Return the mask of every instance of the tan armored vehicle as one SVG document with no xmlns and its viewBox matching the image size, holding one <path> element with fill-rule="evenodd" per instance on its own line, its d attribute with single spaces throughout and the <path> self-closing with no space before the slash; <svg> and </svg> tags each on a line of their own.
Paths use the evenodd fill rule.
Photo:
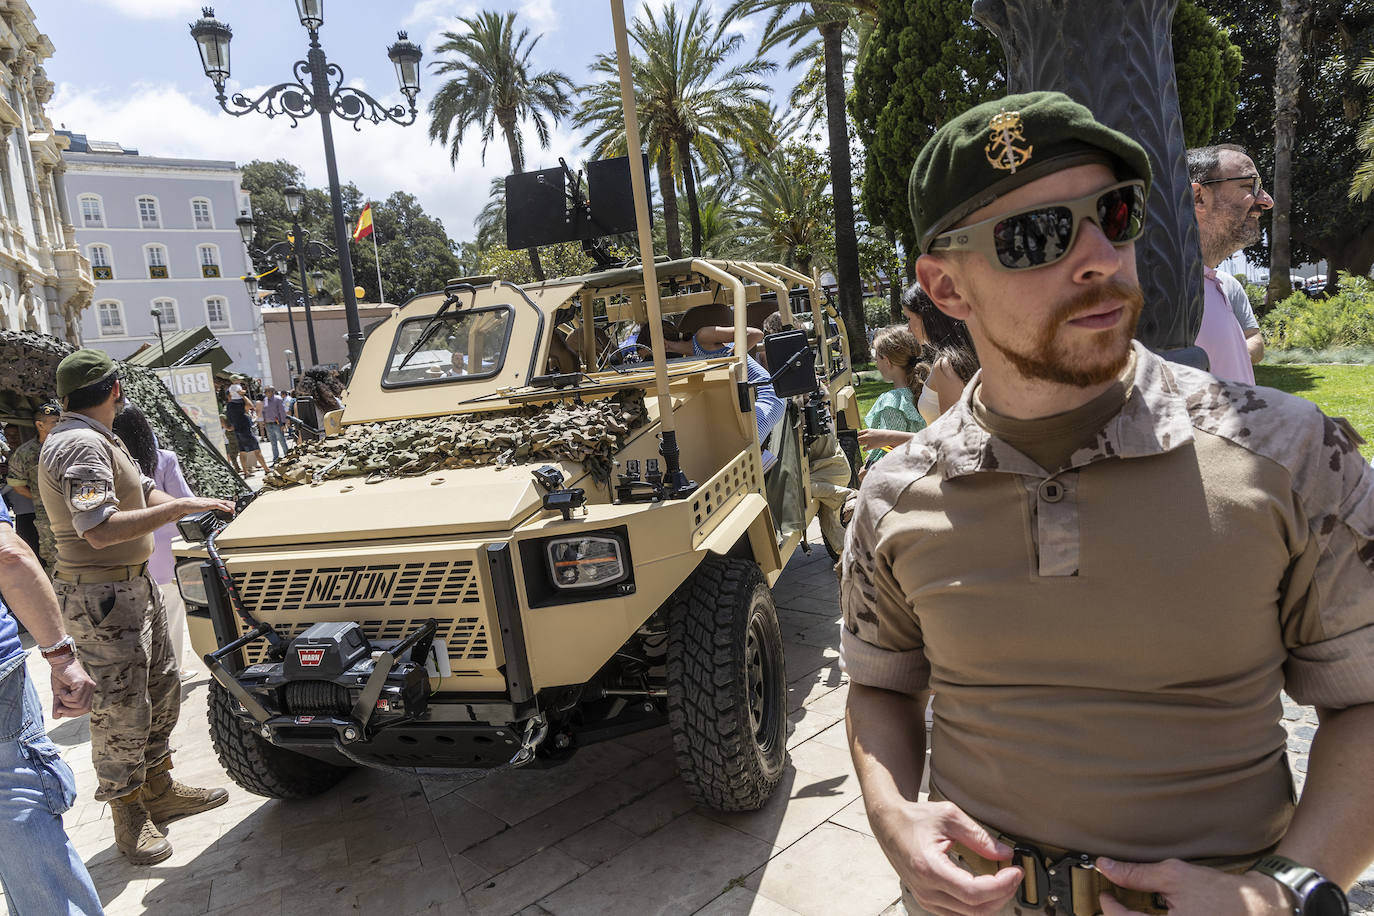
<svg viewBox="0 0 1374 916">
<path fill-rule="evenodd" d="M 522 287 L 480 277 L 413 299 L 370 333 L 328 437 L 302 450 L 229 524 L 206 516 L 183 520 L 177 573 L 197 650 L 211 663 L 210 723 L 214 744 L 226 770 L 245 789 L 271 797 L 300 797 L 329 789 L 354 765 L 483 768 L 557 763 L 585 744 L 668 722 L 682 777 L 697 801 L 725 810 L 761 806 L 778 782 L 785 758 L 786 683 L 778 624 L 770 589 L 819 510 L 813 465 L 842 487 L 850 474 L 836 444 L 836 429 L 858 429 L 844 328 L 811 279 L 778 265 L 686 260 L 656 265 L 663 311 L 683 333 L 727 316 L 739 342 L 776 310 L 785 329 L 765 339 L 766 358 L 788 410 L 764 443 L 759 443 L 743 345 L 723 357 L 672 356 L 657 368 L 645 344 L 617 345 L 619 330 L 646 322 L 643 271 L 623 269 Z M 665 403 L 678 433 L 680 474 L 660 448 Z M 655 370 L 666 376 L 666 399 L 655 392 Z"/>
</svg>

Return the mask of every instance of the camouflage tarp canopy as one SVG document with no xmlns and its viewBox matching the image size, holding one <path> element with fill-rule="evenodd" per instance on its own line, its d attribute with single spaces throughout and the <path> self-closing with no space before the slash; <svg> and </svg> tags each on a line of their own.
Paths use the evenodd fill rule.
<svg viewBox="0 0 1374 916">
<path fill-rule="evenodd" d="M 160 447 L 176 452 L 189 487 L 199 495 L 233 499 L 248 489 L 247 485 L 200 433 L 153 371 L 120 361 L 120 374 L 127 397 L 144 411 L 158 438 Z M 75 350 L 70 344 L 51 336 L 28 332 L 0 330 L 0 416 L 29 424 L 33 409 L 43 403 L 56 400 L 55 383 L 56 368 L 63 357 Z"/>
<path fill-rule="evenodd" d="M 596 400 L 538 404 L 498 413 L 482 413 L 348 425 L 340 436 L 302 444 L 268 468 L 263 485 L 270 489 L 311 482 L 316 473 L 323 479 L 357 476 L 407 477 L 439 469 L 512 464 L 559 460 L 579 462 L 601 483 L 610 479 L 614 455 L 622 448 L 628 433 L 642 424 L 645 416 L 643 392 L 637 389 Z"/>
</svg>

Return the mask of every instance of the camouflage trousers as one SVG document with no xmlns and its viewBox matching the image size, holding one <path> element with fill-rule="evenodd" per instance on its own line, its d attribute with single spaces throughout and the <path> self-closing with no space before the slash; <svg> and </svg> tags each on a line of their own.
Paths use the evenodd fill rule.
<svg viewBox="0 0 1374 916">
<path fill-rule="evenodd" d="M 55 569 L 57 561 L 57 553 L 55 537 L 52 531 L 47 514 L 41 507 L 41 503 L 35 500 L 35 523 L 38 534 L 40 559 L 50 576 Z"/>
<path fill-rule="evenodd" d="M 847 499 L 858 491 L 848 488 L 852 470 L 834 434 L 817 438 L 809 447 L 807 456 L 811 483 L 811 491 L 819 503 L 818 519 L 827 542 L 837 547 L 844 544 L 844 528 L 841 518 L 843 507 Z"/>
<path fill-rule="evenodd" d="M 149 769 L 170 758 L 170 736 L 179 716 L 181 697 L 177 663 L 170 647 L 166 616 L 159 589 L 146 574 L 129 581 L 97 584 L 75 584 L 58 579 L 54 584 L 67 630 L 75 639 L 79 659 L 97 684 L 90 717 L 93 762 L 98 780 L 96 799 L 104 802 L 127 794 L 142 785 Z"/>
</svg>

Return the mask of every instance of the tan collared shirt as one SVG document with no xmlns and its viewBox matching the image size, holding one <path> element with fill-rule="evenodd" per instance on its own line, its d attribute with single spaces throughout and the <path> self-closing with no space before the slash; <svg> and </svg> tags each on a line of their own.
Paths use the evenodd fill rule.
<svg viewBox="0 0 1374 916">
<path fill-rule="evenodd" d="M 39 460 L 39 487 L 57 545 L 59 570 L 65 573 L 91 572 L 118 566 L 134 566 L 148 561 L 154 546 L 153 534 L 97 550 L 84 538 L 87 533 L 117 511 L 143 509 L 155 482 L 142 474 L 120 439 L 102 424 L 80 413 L 64 412 L 42 447 Z"/>
<path fill-rule="evenodd" d="M 1013 836 L 1127 860 L 1245 856 L 1274 845 L 1286 830 L 1294 804 L 1281 722 L 1281 688 L 1300 702 L 1334 708 L 1374 702 L 1374 473 L 1336 423 L 1305 401 L 1164 362 L 1137 344 L 1135 377 L 1125 403 L 1089 446 L 1078 449 L 1054 475 L 977 424 L 969 403 L 977 385 L 936 423 L 874 467 L 866 479 L 848 535 L 842 590 L 844 664 L 855 682 L 906 693 L 935 689 L 931 784 L 975 818 Z"/>
</svg>

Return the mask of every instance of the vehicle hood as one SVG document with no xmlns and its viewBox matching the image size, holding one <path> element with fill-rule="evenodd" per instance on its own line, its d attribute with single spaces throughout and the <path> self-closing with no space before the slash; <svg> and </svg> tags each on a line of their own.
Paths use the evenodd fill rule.
<svg viewBox="0 0 1374 916">
<path fill-rule="evenodd" d="M 530 473 L 541 464 L 447 469 L 415 477 L 377 479 L 370 483 L 362 477 L 328 480 L 316 485 L 297 485 L 262 493 L 217 537 L 217 546 L 231 548 L 402 538 L 437 535 L 508 531 L 540 509 L 543 492 Z M 584 475 L 580 463 L 556 463 L 571 487 Z"/>
</svg>

